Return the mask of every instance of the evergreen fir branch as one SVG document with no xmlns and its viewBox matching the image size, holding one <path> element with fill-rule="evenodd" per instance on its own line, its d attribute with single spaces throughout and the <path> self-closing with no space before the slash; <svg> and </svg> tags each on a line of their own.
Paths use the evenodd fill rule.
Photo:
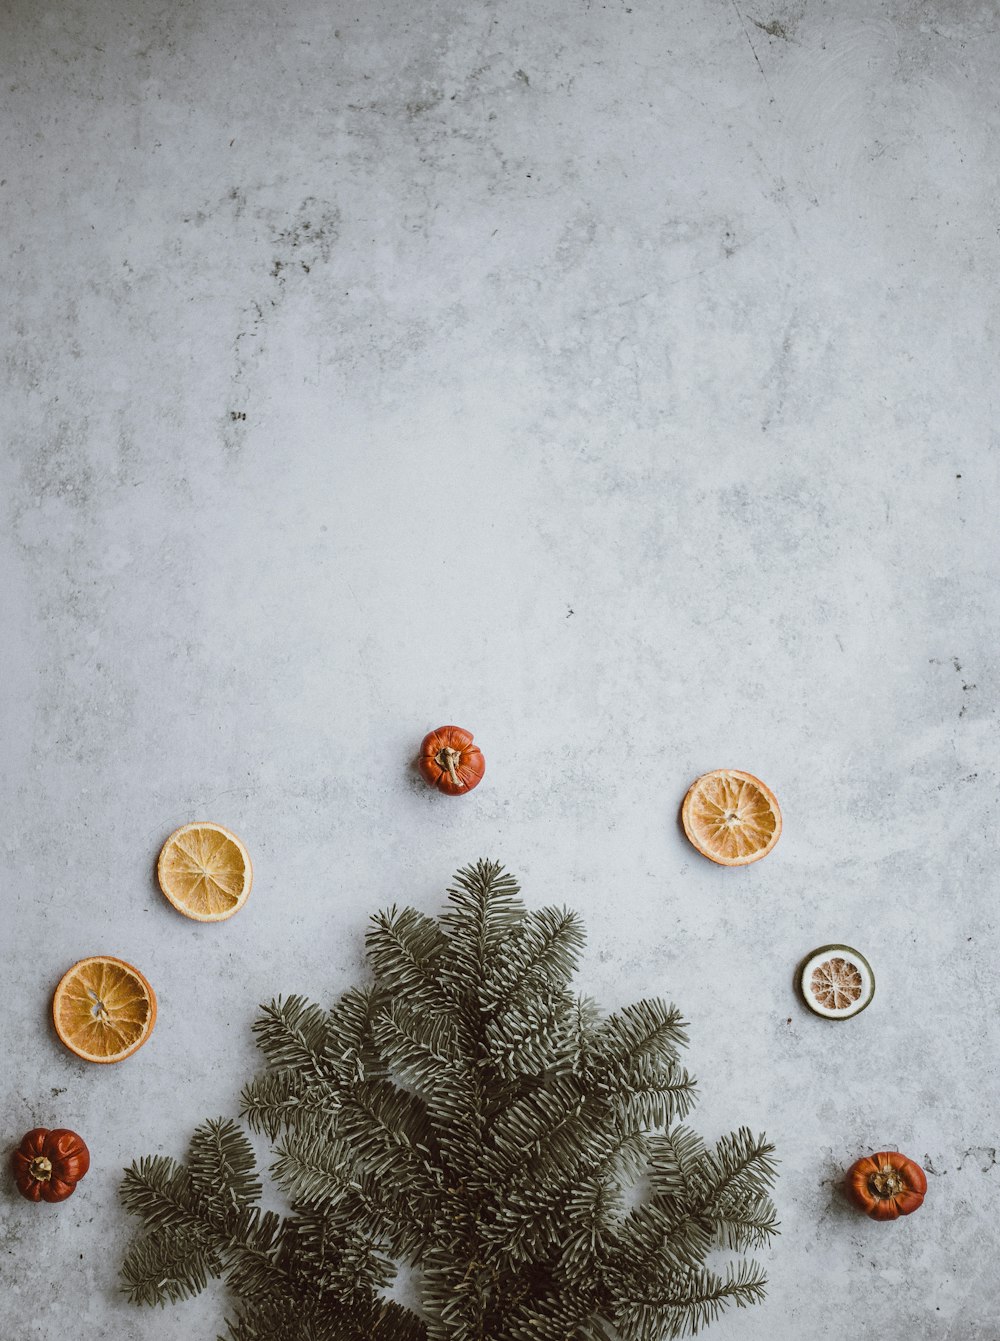
<svg viewBox="0 0 1000 1341">
<path fill-rule="evenodd" d="M 535 1288 L 529 1290 L 512 1312 L 504 1329 L 504 1341 L 611 1341 L 610 1334 L 599 1316 L 595 1315 L 596 1297 L 593 1291 L 581 1290 L 569 1293 L 556 1286 L 547 1290 Z"/>
<path fill-rule="evenodd" d="M 435 1206 L 425 1198 L 411 1194 L 403 1197 L 387 1194 L 383 1184 L 372 1175 L 367 1173 L 360 1176 L 338 1208 L 346 1221 L 350 1222 L 357 1232 L 369 1235 L 397 1259 L 411 1263 L 418 1262 L 423 1245 L 433 1233 Z"/>
<path fill-rule="evenodd" d="M 714 1214 L 721 1214 L 747 1200 L 755 1201 L 766 1194 L 776 1178 L 776 1170 L 773 1158 L 774 1148 L 764 1135 L 756 1136 L 744 1127 L 719 1139 L 714 1149 L 705 1152 L 690 1173 L 689 1192 L 698 1208 Z"/>
<path fill-rule="evenodd" d="M 589 1151 L 561 1186 L 556 1184 L 560 1199 L 565 1208 L 563 1233 L 568 1237 L 554 1244 L 560 1255 L 560 1267 L 569 1279 L 598 1274 L 604 1263 L 618 1247 L 617 1241 L 624 1213 L 624 1189 L 638 1180 L 646 1169 L 648 1138 L 646 1132 L 613 1129 L 591 1142 Z"/>
<path fill-rule="evenodd" d="M 506 1009 L 485 1021 L 485 1041 L 490 1060 L 504 1077 L 512 1079 L 528 1076 L 540 1076 L 547 1071 L 573 1071 L 575 1058 L 568 1045 L 564 1050 L 559 1047 L 560 1040 L 569 1036 L 569 1016 L 574 1004 L 568 993 L 552 993 L 538 996 L 529 1005 L 515 1000 Z"/>
<path fill-rule="evenodd" d="M 447 891 L 451 909 L 440 919 L 448 938 L 447 950 L 442 959 L 441 976 L 447 987 L 458 999 L 475 998 L 503 944 L 525 915 L 524 906 L 518 897 L 519 887 L 513 877 L 506 873 L 499 863 L 480 860 L 473 866 L 464 868 L 456 874 L 454 886 Z"/>
<path fill-rule="evenodd" d="M 191 1232 L 179 1234 L 161 1227 L 133 1242 L 129 1248 L 122 1266 L 123 1289 L 132 1303 L 142 1305 L 162 1305 L 194 1296 L 206 1287 L 209 1276 L 219 1274 L 220 1265 L 197 1235 Z"/>
<path fill-rule="evenodd" d="M 741 1308 L 763 1300 L 766 1277 L 756 1263 L 746 1261 L 736 1268 L 730 1267 L 724 1277 L 707 1270 L 676 1274 L 631 1298 L 617 1301 L 614 1320 L 623 1341 L 668 1341 L 693 1335 L 717 1319 L 723 1310 L 731 1305 Z"/>
<path fill-rule="evenodd" d="M 678 1126 L 665 1133 L 652 1136 L 649 1143 L 649 1175 L 651 1188 L 657 1196 L 675 1199 L 684 1199 L 691 1194 L 697 1172 L 706 1153 L 705 1144 L 695 1132 L 682 1126 Z"/>
<path fill-rule="evenodd" d="M 489 967 L 483 990 L 483 1009 L 497 1011 L 525 996 L 530 1001 L 539 993 L 547 997 L 567 987 L 577 966 L 580 951 L 585 943 L 585 934 L 576 914 L 565 908 L 547 907 L 525 915 L 507 941 L 505 954 L 497 957 Z"/>
<path fill-rule="evenodd" d="M 431 1232 L 434 1206 L 425 1193 L 400 1194 L 394 1189 L 387 1191 L 386 1181 L 360 1168 L 353 1152 L 343 1141 L 325 1142 L 292 1134 L 278 1148 L 272 1175 L 294 1203 L 300 1220 L 322 1214 L 329 1229 L 346 1226 L 364 1242 L 366 1255 L 369 1244 L 382 1243 L 396 1256 L 412 1260 L 424 1238 Z M 340 1260 L 353 1247 L 347 1236 L 337 1248 Z"/>
<path fill-rule="evenodd" d="M 565 1207 L 565 1189 L 540 1185 L 536 1177 L 525 1177 L 517 1186 L 506 1189 L 491 1221 L 478 1226 L 480 1241 L 512 1263 L 525 1263 L 547 1256 L 554 1245 L 553 1229 L 562 1222 L 561 1212 Z"/>
<path fill-rule="evenodd" d="M 230 1208 L 246 1206 L 260 1198 L 262 1186 L 257 1175 L 254 1152 L 243 1132 L 230 1120 L 219 1119 L 207 1122 L 197 1129 L 189 1145 L 187 1161 L 192 1187 L 203 1203 L 210 1204 L 216 1214 L 225 1214 Z"/>
<path fill-rule="evenodd" d="M 677 1272 L 700 1268 L 715 1241 L 714 1224 L 708 1216 L 688 1206 L 665 1206 L 658 1203 L 646 1202 L 632 1209 L 618 1230 L 613 1258 L 609 1263 L 610 1273 L 618 1280 L 639 1283 L 666 1275 L 672 1279 Z"/>
<path fill-rule="evenodd" d="M 236 1317 L 228 1322 L 228 1335 L 217 1341 L 426 1341 L 426 1328 L 413 1313 L 392 1301 L 374 1299 L 350 1312 L 340 1309 L 335 1301 L 319 1297 L 310 1300 L 256 1307 L 242 1307 Z"/>
<path fill-rule="evenodd" d="M 427 1341 L 426 1324 L 411 1311 L 393 1301 L 383 1300 L 375 1307 L 367 1320 L 364 1341 Z"/>
<path fill-rule="evenodd" d="M 452 1069 L 439 1074 L 433 1089 L 423 1096 L 432 1132 L 437 1161 L 444 1175 L 452 1182 L 474 1181 L 481 1166 L 483 1138 L 487 1123 L 486 1113 L 489 1105 L 477 1071 Z"/>
<path fill-rule="evenodd" d="M 337 1136 L 352 1148 L 354 1160 L 376 1178 L 391 1179 L 399 1194 L 432 1199 L 441 1183 L 440 1167 L 431 1146 L 432 1135 L 425 1106 L 418 1097 L 385 1081 L 375 1081 L 361 1084 L 343 1097 L 336 1128 Z"/>
<path fill-rule="evenodd" d="M 126 1170 L 120 1191 L 121 1202 L 128 1212 L 140 1216 L 148 1229 L 163 1229 L 201 1233 L 202 1222 L 189 1174 L 173 1160 L 164 1156 L 148 1156 L 136 1162 Z"/>
<path fill-rule="evenodd" d="M 257 1044 L 264 1053 L 271 1067 L 294 1069 L 311 1078 L 335 1079 L 336 1075 L 326 1057 L 328 1017 L 323 1009 L 299 996 L 293 995 L 285 999 L 279 997 L 261 1008 L 262 1013 L 252 1028 Z"/>
<path fill-rule="evenodd" d="M 373 1022 L 382 1004 L 382 995 L 376 988 L 352 989 L 345 992 L 330 1011 L 327 1020 L 326 1060 L 342 1083 L 349 1084 L 383 1075 L 385 1068 L 374 1040 Z"/>
<path fill-rule="evenodd" d="M 429 1244 L 422 1257 L 424 1306 L 427 1314 L 427 1341 L 484 1341 L 492 1334 L 485 1329 L 493 1295 L 499 1277 L 486 1255 L 473 1240 L 445 1245 Z M 456 1254 L 454 1246 L 464 1250 Z"/>
<path fill-rule="evenodd" d="M 382 1056 L 395 1075 L 404 1082 L 421 1091 L 432 1090 L 439 1076 L 456 1068 L 463 1060 L 454 1023 L 451 1019 L 417 1011 L 411 1006 L 392 1001 L 380 1011 L 374 1026 L 375 1037 Z"/>
<path fill-rule="evenodd" d="M 486 1240 L 515 1259 L 522 1261 L 527 1253 L 558 1252 L 564 1270 L 571 1275 L 583 1270 L 580 1244 L 586 1244 L 591 1265 L 601 1243 L 610 1244 L 621 1218 L 623 1204 L 622 1183 L 636 1179 L 645 1167 L 646 1138 L 642 1132 L 615 1131 L 592 1134 L 586 1148 L 568 1169 L 546 1168 L 542 1178 L 534 1159 L 524 1163 L 501 1189 L 494 1223 L 482 1231 Z"/>
<path fill-rule="evenodd" d="M 345 1214 L 342 1208 L 321 1207 L 311 1208 L 299 1205 L 283 1225 L 275 1260 L 276 1264 L 309 1283 L 309 1298 L 318 1294 L 336 1299 L 343 1309 L 356 1311 L 368 1307 L 378 1293 L 391 1283 L 396 1273 L 395 1264 L 383 1252 L 376 1238 L 365 1233 L 355 1219 L 352 1206 Z"/>
<path fill-rule="evenodd" d="M 297 1271 L 287 1269 L 278 1262 L 276 1252 L 283 1229 L 281 1218 L 274 1212 L 265 1212 L 256 1207 L 247 1207 L 228 1220 L 225 1227 L 228 1236 L 220 1250 L 230 1288 L 234 1293 L 250 1300 L 280 1297 L 285 1292 L 296 1288 Z"/>
<path fill-rule="evenodd" d="M 273 1142 L 283 1129 L 307 1126 L 314 1129 L 328 1127 L 339 1105 L 339 1082 L 311 1080 L 296 1069 L 285 1068 L 279 1071 L 265 1072 L 246 1085 L 241 1094 L 241 1116 L 245 1118 L 252 1131 L 264 1132 Z"/>
<path fill-rule="evenodd" d="M 717 1142 L 714 1153 L 707 1158 L 717 1176 L 714 1182 L 717 1197 L 729 1191 L 754 1195 L 772 1186 L 777 1176 L 773 1146 L 763 1134 L 756 1136 L 745 1126 L 736 1131 L 723 1137 Z"/>
<path fill-rule="evenodd" d="M 602 1019 L 599 1009 L 592 999 L 579 996 L 571 996 L 559 1018 L 550 1039 L 553 1070 L 560 1073 L 568 1070 L 575 1075 L 592 1079 L 598 1078 L 607 1068 L 607 1062 L 600 1058 L 597 1050 Z"/>
<path fill-rule="evenodd" d="M 613 1176 L 593 1176 L 572 1191 L 566 1203 L 566 1230 L 557 1244 L 559 1273 L 574 1289 L 591 1288 L 603 1280 L 605 1264 L 615 1249 L 618 1227 L 623 1216 L 624 1194 L 622 1183 Z"/>
<path fill-rule="evenodd" d="M 296 1205 L 311 1207 L 326 1206 L 335 1209 L 339 1201 L 353 1190 L 357 1180 L 357 1161 L 350 1147 L 343 1140 L 323 1139 L 304 1133 L 291 1133 L 276 1148 L 276 1159 L 271 1168 L 271 1173 L 276 1182 Z"/>
<path fill-rule="evenodd" d="M 640 1055 L 626 1073 L 618 1077 L 617 1083 L 613 1088 L 613 1103 L 622 1123 L 630 1127 L 649 1129 L 666 1126 L 686 1116 L 694 1105 L 696 1094 L 695 1083 L 687 1071 L 679 1066 L 651 1060 L 648 1056 Z"/>
<path fill-rule="evenodd" d="M 126 1209 L 142 1218 L 149 1233 L 131 1249 L 123 1269 L 126 1293 L 138 1288 L 144 1302 L 162 1302 L 150 1284 L 152 1270 L 161 1265 L 163 1297 L 179 1298 L 203 1288 L 205 1272 L 228 1275 L 233 1286 L 245 1295 L 288 1288 L 289 1277 L 277 1269 L 271 1257 L 280 1227 L 279 1217 L 250 1206 L 224 1205 L 214 1198 L 204 1196 L 187 1170 L 165 1157 L 156 1156 L 139 1161 L 126 1170 L 120 1195 Z"/>
<path fill-rule="evenodd" d="M 762 1248 L 778 1231 L 778 1225 L 776 1209 L 769 1197 L 763 1196 L 756 1199 L 746 1200 L 727 1209 L 720 1209 L 712 1215 L 719 1246 L 737 1252 Z"/>
<path fill-rule="evenodd" d="M 601 1135 L 601 1140 L 595 1142 L 581 1165 L 586 1176 L 602 1179 L 612 1178 L 618 1183 L 634 1183 L 645 1173 L 648 1166 L 649 1134 L 642 1130 L 616 1126 Z"/>
<path fill-rule="evenodd" d="M 277 1143 L 272 1176 L 292 1201 L 285 1217 L 263 1211 L 252 1149 L 237 1125 L 219 1119 L 196 1130 L 185 1166 L 160 1156 L 141 1160 L 126 1172 L 121 1198 L 146 1229 L 126 1256 L 122 1284 L 135 1302 L 160 1303 L 198 1293 L 212 1274 L 224 1277 L 236 1303 L 229 1341 L 612 1341 L 661 1341 L 694 1333 L 726 1307 L 758 1302 L 766 1282 L 758 1265 L 742 1261 L 720 1276 L 706 1269 L 708 1254 L 718 1247 L 740 1254 L 767 1243 L 778 1227 L 768 1191 L 774 1177 L 773 1148 L 743 1127 L 708 1148 L 689 1128 L 675 1124 L 694 1102 L 694 1082 L 678 1061 L 686 1037 L 680 1013 L 662 1000 L 639 1001 L 603 1019 L 593 1002 L 569 992 L 583 931 L 572 914 L 555 907 L 526 913 L 514 880 L 495 863 L 481 862 L 458 873 L 445 916 L 436 922 L 408 908 L 377 914 L 367 938 L 374 985 L 347 993 L 327 1012 L 299 997 L 278 998 L 263 1010 L 254 1030 L 270 1067 L 243 1090 L 243 1116 Z M 421 1317 L 383 1296 L 400 1259 L 419 1266 Z M 638 1185 L 645 1193 L 626 1214 L 625 1189 Z"/>
<path fill-rule="evenodd" d="M 572 1161 L 580 1152 L 576 1140 L 579 1133 L 579 1122 L 588 1104 L 588 1092 L 572 1077 L 555 1077 L 544 1086 L 532 1089 L 513 1102 L 500 1114 L 492 1128 L 491 1143 L 486 1159 L 489 1176 L 504 1182 L 512 1171 L 528 1159 L 537 1158 L 544 1152 L 549 1159 L 558 1159 L 562 1152 Z"/>
<path fill-rule="evenodd" d="M 595 1042 L 600 1053 L 606 1060 L 631 1066 L 641 1059 L 651 1059 L 669 1064 L 677 1061 L 677 1049 L 687 1045 L 688 1039 L 684 1022 L 679 1010 L 657 998 L 640 1001 L 609 1015 L 597 1032 Z"/>
<path fill-rule="evenodd" d="M 447 942 L 439 922 L 411 908 L 399 910 L 395 907 L 375 914 L 365 938 L 367 955 L 374 975 L 382 988 L 393 997 L 408 996 L 430 989 L 435 995 L 441 992 L 437 971 Z"/>
</svg>

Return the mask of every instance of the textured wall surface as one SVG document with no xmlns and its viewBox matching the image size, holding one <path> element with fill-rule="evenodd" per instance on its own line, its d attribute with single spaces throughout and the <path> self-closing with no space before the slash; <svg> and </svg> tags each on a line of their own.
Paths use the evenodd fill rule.
<svg viewBox="0 0 1000 1341">
<path fill-rule="evenodd" d="M 528 904 L 572 903 L 590 930 L 580 985 L 607 1007 L 653 992 L 675 1000 L 692 1022 L 688 1062 L 702 1085 L 694 1122 L 710 1138 L 742 1122 L 773 1135 L 783 1162 L 769 1301 L 712 1329 L 719 1341 L 998 1339 L 997 696 L 998 12 L 977 0 L 552 0 L 439 0 L 7 0 L 0 18 L 0 208 L 7 261 L 2 311 L 3 889 L 0 1134 L 6 1150 L 33 1124 L 74 1126 L 91 1142 L 94 1171 L 63 1208 L 32 1207 L 0 1184 L 0 1334 L 4 1341 L 212 1341 L 224 1315 L 221 1291 L 161 1312 L 139 1312 L 117 1294 L 116 1269 L 132 1227 L 115 1204 L 120 1167 L 142 1152 L 180 1154 L 199 1119 L 232 1112 L 256 1062 L 249 1029 L 259 1001 L 295 990 L 326 1000 L 360 978 L 366 914 L 396 900 L 435 911 L 454 868 L 482 854 L 500 856 L 522 879 Z M 104 950 L 138 963 L 159 990 L 160 1018 L 149 1046 L 117 1068 L 88 1067 L 63 1051 L 47 1024 L 51 987 L 74 959 Z M 766 778 L 784 804 L 785 834 L 771 858 L 743 872 L 714 868 L 686 845 L 675 816 L 691 777 L 726 764 Z M 204 927 L 180 918 L 157 893 L 151 869 L 165 834 L 190 818 L 214 818 L 245 837 L 258 872 L 250 903 L 231 923 Z M 929 1204 L 908 1222 L 880 1227 L 847 1210 L 836 1184 L 847 1162 L 893 1144 L 927 1164 Z M 791 989 L 794 964 L 815 945 L 842 939 L 868 953 L 880 984 L 873 1008 L 845 1025 L 809 1016 Z M 423 732 L 444 719 L 470 725 L 490 761 L 486 782 L 465 802 L 430 795 L 408 766 Z"/>
</svg>

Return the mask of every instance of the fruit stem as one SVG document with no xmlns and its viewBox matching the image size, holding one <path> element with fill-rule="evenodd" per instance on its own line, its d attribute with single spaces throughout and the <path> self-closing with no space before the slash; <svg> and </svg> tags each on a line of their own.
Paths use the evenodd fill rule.
<svg viewBox="0 0 1000 1341">
<path fill-rule="evenodd" d="M 50 1180 L 52 1172 L 52 1165 L 50 1160 L 44 1156 L 37 1156 L 32 1160 L 29 1170 L 30 1176 L 37 1181 L 44 1182 Z"/>
<path fill-rule="evenodd" d="M 450 747 L 442 747 L 437 756 L 436 761 L 440 767 L 444 767 L 447 771 L 451 781 L 457 788 L 464 785 L 456 771 L 455 764 L 461 757 L 461 752 Z"/>
<path fill-rule="evenodd" d="M 890 1199 L 898 1195 L 903 1190 L 903 1181 L 898 1171 L 890 1168 L 871 1175 L 869 1181 L 870 1189 L 875 1196 L 881 1199 Z"/>
</svg>

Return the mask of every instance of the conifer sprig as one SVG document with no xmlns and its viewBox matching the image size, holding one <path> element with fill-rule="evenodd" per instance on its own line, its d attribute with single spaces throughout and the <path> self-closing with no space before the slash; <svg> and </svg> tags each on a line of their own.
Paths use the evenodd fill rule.
<svg viewBox="0 0 1000 1341">
<path fill-rule="evenodd" d="M 372 985 L 346 992 L 329 1011 L 296 996 L 276 998 L 253 1027 L 267 1067 L 243 1091 L 243 1117 L 275 1145 L 272 1176 L 291 1204 L 286 1216 L 260 1210 L 261 1185 L 250 1144 L 236 1123 L 217 1119 L 197 1128 L 184 1165 L 158 1155 L 137 1161 L 126 1173 L 121 1200 L 145 1225 L 123 1266 L 123 1288 L 136 1303 L 161 1304 L 196 1295 L 213 1275 L 226 1278 L 234 1303 L 227 1341 L 632 1341 L 666 1341 L 695 1334 L 729 1306 L 744 1307 L 762 1299 L 766 1280 L 758 1263 L 738 1259 L 720 1273 L 705 1262 L 719 1248 L 736 1255 L 764 1247 L 778 1228 L 769 1192 L 775 1175 L 772 1145 L 743 1126 L 709 1147 L 682 1122 L 695 1102 L 695 1083 L 679 1060 L 687 1035 L 679 1011 L 661 999 L 641 1001 L 603 1017 L 594 1003 L 570 990 L 584 936 L 576 914 L 555 906 L 527 912 L 515 881 L 496 863 L 481 861 L 457 874 L 443 918 L 397 907 L 374 916 L 366 940 Z M 413 1309 L 385 1295 L 400 1262 L 418 1267 L 419 1303 Z"/>
</svg>

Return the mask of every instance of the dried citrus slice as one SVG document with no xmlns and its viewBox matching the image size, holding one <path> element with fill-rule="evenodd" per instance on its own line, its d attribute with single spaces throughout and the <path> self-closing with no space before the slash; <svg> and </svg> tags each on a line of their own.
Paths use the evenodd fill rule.
<svg viewBox="0 0 1000 1341">
<path fill-rule="evenodd" d="M 801 973 L 800 986 L 805 1003 L 814 1012 L 826 1018 L 844 1019 L 860 1013 L 873 999 L 875 988 L 874 974 L 866 958 L 853 948 L 845 945 L 828 945 L 813 951 L 806 960 Z"/>
<path fill-rule="evenodd" d="M 205 822 L 187 824 L 174 832 L 163 846 L 157 863 L 157 875 L 162 892 L 178 911 L 195 920 L 213 922 L 224 920 L 239 911 L 250 893 L 253 878 L 252 863 L 245 847 L 236 835 L 219 825 Z"/>
<path fill-rule="evenodd" d="M 117 1062 L 129 1056 L 146 1042 L 154 1026 L 157 1011 L 155 994 L 148 980 L 133 966 L 118 958 L 101 955 L 83 959 L 68 970 L 55 989 L 52 1008 L 56 1032 L 66 1047 L 85 1060 L 101 1063 Z"/>
<path fill-rule="evenodd" d="M 701 776 L 690 787 L 682 805 L 682 822 L 686 835 L 696 849 L 711 860 L 724 866 L 742 866 L 757 861 L 769 853 L 779 838 L 782 826 L 780 810 L 775 796 L 765 784 L 751 774 L 739 770 L 719 769 Z"/>
</svg>

